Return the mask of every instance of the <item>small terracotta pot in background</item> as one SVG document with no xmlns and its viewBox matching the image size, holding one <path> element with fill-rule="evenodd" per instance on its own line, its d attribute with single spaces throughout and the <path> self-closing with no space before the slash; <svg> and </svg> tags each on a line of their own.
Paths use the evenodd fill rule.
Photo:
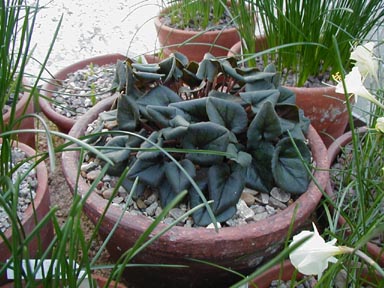
<svg viewBox="0 0 384 288">
<path fill-rule="evenodd" d="M 310 119 L 313 126 L 316 129 L 326 146 L 329 147 L 334 140 L 345 132 L 349 120 L 349 116 L 345 102 L 345 95 L 335 92 L 335 87 L 327 86 L 307 88 L 305 87 L 301 87 L 283 86 L 293 91 L 296 95 L 296 104 L 304 111 L 304 115 Z M 255 43 L 257 52 L 264 50 L 267 46 L 265 37 L 261 36 L 256 38 Z M 229 51 L 228 56 L 232 56 L 241 55 L 241 42 L 237 42 Z"/>
<path fill-rule="evenodd" d="M 30 114 L 34 113 L 34 107 L 33 100 L 28 92 L 24 91 L 22 96 L 16 105 L 16 109 L 14 119 L 20 119 L 23 115 Z M 19 133 L 17 136 L 17 140 L 27 145 L 32 148 L 35 148 L 35 133 L 31 132 L 26 133 Z M 21 130 L 24 129 L 35 129 L 35 121 L 33 117 L 28 117 L 23 119 L 20 123 L 16 125 L 13 129 Z M 5 123 L 9 123 L 10 118 L 11 114 L 11 111 L 7 111 L 7 113 L 3 114 L 3 119 Z M 28 85 L 28 82 L 25 80 L 23 80 L 24 85 Z"/>
<path fill-rule="evenodd" d="M 48 187 L 48 173 L 44 162 L 40 162 L 36 167 L 36 173 L 38 184 L 35 197 L 33 201 L 34 205 L 29 205 L 24 213 L 22 223 L 24 233 L 27 238 L 35 228 L 39 221 L 45 217 L 45 215 L 49 213 L 50 209 L 50 197 Z M 38 237 L 33 238 L 28 246 L 29 256 L 31 258 L 35 257 L 38 251 L 42 254 L 52 241 L 53 237 L 53 227 L 50 221 L 48 224 L 44 226 L 39 230 Z M 0 263 L 5 263 L 7 259 L 9 259 L 12 254 L 4 240 L 0 236 Z M 18 143 L 14 144 L 29 156 L 35 155 L 37 153 L 32 148 L 20 142 Z M 4 232 L 6 239 L 10 242 L 12 238 L 12 229 L 10 228 Z M 0 276 L 0 285 L 6 281 L 5 275 Z"/>
<path fill-rule="evenodd" d="M 41 90 L 42 95 L 52 99 L 52 91 L 57 90 L 57 86 L 63 81 L 67 78 L 67 75 L 76 71 L 84 68 L 88 65 L 92 63 L 100 66 L 104 65 L 113 64 L 117 62 L 117 60 L 124 60 L 127 58 L 120 54 L 108 54 L 86 59 L 73 64 L 64 68 L 56 73 L 51 80 L 44 84 Z M 74 124 L 76 120 L 64 116 L 54 110 L 50 102 L 42 97 L 39 97 L 39 102 L 41 109 L 46 117 L 54 123 L 58 127 L 59 131 L 67 134 Z"/>
<path fill-rule="evenodd" d="M 352 141 L 352 132 L 348 131 L 339 137 L 332 143 L 328 149 L 328 157 L 331 165 L 335 161 L 337 157 L 341 152 L 342 148 L 344 147 Z M 384 264 L 384 247 L 381 248 L 377 245 L 371 242 L 367 242 L 367 251 L 375 261 L 377 261 L 383 268 Z M 334 199 L 336 196 L 333 188 L 329 182 L 326 187 L 325 191 L 331 199 Z M 340 215 L 338 219 L 338 223 L 340 226 L 344 226 L 348 225 L 345 219 Z M 361 134 L 365 133 L 367 131 L 367 127 L 360 127 L 357 131 Z M 334 207 L 330 207 L 331 209 Z"/>
<path fill-rule="evenodd" d="M 164 55 L 166 58 L 172 53 L 176 51 L 181 53 L 188 57 L 189 61 L 201 61 L 206 53 L 208 52 L 217 57 L 226 56 L 229 50 L 236 42 L 240 41 L 239 35 L 236 28 L 225 28 L 221 30 L 199 31 L 194 31 L 172 28 L 162 23 L 160 19 L 161 15 L 167 14 L 167 8 L 160 12 L 159 16 L 154 19 L 155 28 L 158 34 L 158 39 Z M 187 43 L 184 46 L 178 46 L 183 43 Z"/>
</svg>

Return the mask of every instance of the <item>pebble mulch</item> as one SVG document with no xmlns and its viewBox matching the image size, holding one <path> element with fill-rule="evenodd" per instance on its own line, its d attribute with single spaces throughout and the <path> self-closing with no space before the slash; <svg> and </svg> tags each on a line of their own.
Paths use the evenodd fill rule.
<svg viewBox="0 0 384 288">
<path fill-rule="evenodd" d="M 52 106 L 56 112 L 68 118 L 76 119 L 85 113 L 98 102 L 110 96 L 110 92 L 115 72 L 115 63 L 104 65 L 88 65 L 82 69 L 76 71 L 67 75 L 67 77 L 52 95 L 53 100 Z"/>
<path fill-rule="evenodd" d="M 17 214 L 19 219 L 23 220 L 24 213 L 35 197 L 38 183 L 36 175 L 36 172 L 33 168 L 24 179 L 23 178 L 18 187 L 18 195 Z M 25 162 L 17 168 L 17 169 L 12 175 L 12 181 L 14 185 L 18 180 L 18 178 L 27 173 L 33 163 L 29 161 L 24 161 L 26 155 L 23 151 L 17 148 L 13 148 L 12 153 L 12 159 L 13 163 L 20 163 L 21 160 Z M 0 229 L 3 233 L 12 226 L 9 220 L 8 214 L 5 212 L 4 207 L 0 206 Z M 4 193 L 3 192 L 0 187 L 0 193 Z"/>
</svg>

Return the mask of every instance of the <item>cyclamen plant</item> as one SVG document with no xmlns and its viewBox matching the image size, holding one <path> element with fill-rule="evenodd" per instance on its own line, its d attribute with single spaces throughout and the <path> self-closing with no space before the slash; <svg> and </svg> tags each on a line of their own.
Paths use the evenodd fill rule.
<svg viewBox="0 0 384 288">
<path fill-rule="evenodd" d="M 306 141 L 305 135 L 309 125 L 309 121 L 295 104 L 295 94 L 289 90 L 279 86 L 279 75 L 272 66 L 266 67 L 265 71 L 259 71 L 255 68 L 239 68 L 234 58 L 218 59 L 207 53 L 201 63 L 191 62 L 183 55 L 176 53 L 157 64 L 140 64 L 131 59 L 117 63 L 114 87 L 120 94 L 113 110 L 104 113 L 101 118 L 107 117 L 117 122 L 117 129 L 128 133 L 113 136 L 107 144 L 104 138 L 95 144 L 105 143 L 103 152 L 116 163 L 107 173 L 119 176 L 128 165 L 130 169 L 123 185 L 129 191 L 137 176 L 140 184 L 135 192 L 138 198 L 148 186 L 158 191 L 161 205 L 165 206 L 181 191 L 188 190 L 190 208 L 202 203 L 205 199 L 214 201 L 209 207 L 219 223 L 232 217 L 236 211 L 236 206 L 244 188 L 248 187 L 267 194 L 275 185 L 288 192 L 300 194 L 306 191 L 310 178 L 306 168 L 311 162 L 311 153 Z M 212 220 L 208 210 L 204 207 L 193 214 L 194 224 L 204 226 L 210 224 Z M 176 160 L 173 161 L 158 148 L 166 150 Z"/>
</svg>

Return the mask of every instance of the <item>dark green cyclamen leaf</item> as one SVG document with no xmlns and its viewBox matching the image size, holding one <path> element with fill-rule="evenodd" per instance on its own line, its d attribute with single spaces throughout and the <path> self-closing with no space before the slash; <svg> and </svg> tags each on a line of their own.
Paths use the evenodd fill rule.
<svg viewBox="0 0 384 288">
<path fill-rule="evenodd" d="M 111 88 L 114 93 L 115 91 L 119 92 L 123 91 L 126 87 L 126 79 L 127 81 L 126 73 L 127 75 L 126 65 L 125 61 L 117 60 L 114 76 L 114 77 Z"/>
<path fill-rule="evenodd" d="M 299 108 L 297 105 L 293 104 L 277 104 L 275 107 L 276 112 L 278 116 L 282 118 L 290 121 L 295 123 L 299 123 L 300 121 Z"/>
<path fill-rule="evenodd" d="M 215 59 L 214 58 L 211 54 L 207 53 L 204 56 L 203 60 L 200 62 L 198 70 L 196 74 L 197 77 L 202 80 L 206 80 L 205 79 L 209 82 L 213 82 L 215 79 L 219 71 L 219 63 L 216 61 L 212 61 Z"/>
<path fill-rule="evenodd" d="M 202 80 L 197 77 L 196 74 L 198 67 L 198 63 L 194 62 L 190 62 L 188 66 L 184 69 L 183 70 L 183 74 L 182 79 L 185 84 L 193 89 L 196 87 L 200 86 L 202 84 Z"/>
<path fill-rule="evenodd" d="M 281 86 L 277 89 L 280 91 L 280 98 L 279 96 L 278 103 L 281 104 L 290 104 L 295 105 L 296 103 L 296 94 L 288 88 Z"/>
<path fill-rule="evenodd" d="M 142 72 L 155 73 L 160 69 L 160 67 L 158 63 L 148 63 L 150 64 L 144 63 L 132 63 L 132 67 L 138 71 Z"/>
<path fill-rule="evenodd" d="M 272 160 L 272 172 L 277 185 L 282 189 L 290 193 L 301 194 L 306 191 L 310 180 L 310 176 L 305 165 L 300 158 L 299 153 L 300 153 L 306 164 L 309 165 L 311 160 L 311 153 L 307 145 L 303 141 L 294 139 L 298 152 L 295 148 L 291 138 L 283 138 L 277 145 Z"/>
<path fill-rule="evenodd" d="M 164 106 L 162 107 L 167 106 L 171 103 L 179 102 L 182 101 L 182 100 L 179 95 L 169 88 L 165 86 L 161 85 L 159 85 L 152 89 L 147 93 L 141 97 L 137 101 L 138 104 L 145 107 L 145 106 L 149 105 Z"/>
<path fill-rule="evenodd" d="M 125 94 L 121 95 L 118 102 L 117 115 L 117 120 L 119 129 L 125 131 L 135 131 L 137 126 L 139 122 L 139 110 L 138 106 L 133 98 Z"/>
<path fill-rule="evenodd" d="M 169 122 L 176 116 L 177 111 L 175 107 L 166 106 L 162 106 L 148 105 L 146 108 L 148 114 L 151 120 L 157 124 L 161 128 L 170 126 Z"/>
<path fill-rule="evenodd" d="M 195 224 L 200 226 L 204 226 L 210 224 L 212 221 L 206 209 L 207 208 L 202 208 L 194 212 L 192 216 Z M 189 197 L 191 208 L 195 207 L 203 202 L 199 194 L 193 186 L 190 189 L 189 193 Z M 196 184 L 205 196 L 207 199 L 208 191 L 208 182 L 207 175 L 204 176 L 206 177 L 200 177 L 199 179 L 195 179 Z M 207 168 L 203 170 L 207 173 Z M 212 207 L 212 204 L 209 205 Z"/>
<path fill-rule="evenodd" d="M 280 87 L 281 79 L 281 73 L 277 73 L 276 68 L 274 64 L 269 64 L 264 68 L 264 72 L 272 73 L 276 73 L 275 74 L 271 79 L 271 83 L 276 87 Z"/>
<path fill-rule="evenodd" d="M 132 165 L 128 173 L 127 177 L 130 179 L 134 179 L 138 177 L 140 181 L 144 183 L 153 187 L 158 187 L 162 180 L 164 173 L 164 169 L 163 164 L 158 161 L 154 162 L 137 159 Z"/>
<path fill-rule="evenodd" d="M 214 165 L 209 168 L 208 173 L 208 178 L 209 200 L 214 200 L 213 207 L 213 211 L 215 215 L 219 215 L 224 212 L 229 213 L 227 212 L 232 211 L 231 207 L 234 207 L 236 212 L 236 206 L 244 188 L 245 184 L 245 169 L 240 166 L 236 164 L 231 167 L 224 163 L 220 165 Z M 227 215 L 228 219 L 234 215 Z"/>
<path fill-rule="evenodd" d="M 233 63 L 234 58 L 225 59 L 228 61 L 225 61 L 221 62 L 223 72 L 233 78 L 237 81 L 242 82 L 244 82 L 244 78 L 243 75 L 239 74 Z"/>
<path fill-rule="evenodd" d="M 246 104 L 239 96 L 223 92 L 215 90 L 211 90 L 208 94 L 209 97 L 214 97 L 240 104 L 240 105 L 245 106 Z"/>
<path fill-rule="evenodd" d="M 266 101 L 259 112 L 252 121 L 249 126 L 247 133 L 248 142 L 248 146 L 251 150 L 254 145 L 259 145 L 256 143 L 263 139 L 267 141 L 273 141 L 277 139 L 282 133 L 279 118 L 275 111 L 272 102 Z"/>
<path fill-rule="evenodd" d="M 108 141 L 104 147 L 106 149 L 102 149 L 101 152 L 105 155 L 111 160 L 115 163 L 126 160 L 129 156 L 131 151 L 128 146 L 127 144 L 130 137 L 126 135 L 122 135 L 124 136 L 115 136 L 109 141 Z"/>
<path fill-rule="evenodd" d="M 177 195 L 178 194 L 174 192 L 167 178 L 163 178 L 161 183 L 158 187 L 159 194 L 159 198 L 161 207 L 166 207 Z"/>
<path fill-rule="evenodd" d="M 103 147 L 106 148 L 100 151 L 111 160 L 113 161 L 114 165 L 109 166 L 107 173 L 114 176 L 122 175 L 121 174 L 127 166 L 128 160 L 131 150 L 127 144 L 130 136 L 115 136 Z"/>
<path fill-rule="evenodd" d="M 279 97 L 279 91 L 275 89 L 271 90 L 262 90 L 252 91 L 240 93 L 240 97 L 241 97 L 243 101 L 251 105 L 251 106 L 253 113 L 257 114 L 260 110 L 265 102 L 268 101 L 272 103 L 274 105 L 276 104 Z"/>
<path fill-rule="evenodd" d="M 171 119 L 169 123 L 171 127 L 177 127 L 181 126 L 183 127 L 187 127 L 190 125 L 189 118 L 188 119 L 184 116 L 187 116 L 180 110 L 176 108 L 176 113 L 177 115 L 172 119 Z"/>
<path fill-rule="evenodd" d="M 227 158 L 239 164 L 243 167 L 247 167 L 251 164 L 252 160 L 252 156 L 250 154 L 243 151 L 239 150 L 237 146 L 232 143 L 230 143 L 227 148 Z"/>
<path fill-rule="evenodd" d="M 183 111 L 186 115 L 185 119 L 189 118 L 191 123 L 194 122 L 209 121 L 208 116 L 206 110 L 206 104 L 207 98 L 205 97 L 203 98 L 195 99 L 191 100 L 174 103 L 170 104 L 170 106 L 175 107 Z"/>
<path fill-rule="evenodd" d="M 246 130 L 248 122 L 247 114 L 243 108 L 240 104 L 218 98 L 212 97 L 208 97 L 206 105 L 207 112 L 209 120 L 220 125 L 225 127 L 229 130 L 236 134 L 244 132 Z"/>
<path fill-rule="evenodd" d="M 187 189 L 191 186 L 191 182 L 190 181 L 185 174 L 174 162 L 167 162 L 164 167 L 165 171 L 165 175 L 167 179 L 170 184 L 172 191 L 176 193 L 180 193 L 182 191 Z M 185 170 L 186 173 L 193 179 L 196 175 L 196 170 L 194 165 L 191 161 L 187 159 L 182 159 L 179 163 Z"/>
<path fill-rule="evenodd" d="M 185 136 L 188 130 L 188 127 L 182 126 L 178 126 L 180 127 L 170 128 L 172 127 L 163 128 L 162 130 L 162 134 L 165 140 L 169 140 L 180 139 Z"/>
<path fill-rule="evenodd" d="M 305 135 L 306 134 L 307 134 L 310 124 L 310 119 L 304 115 L 304 111 L 301 109 L 299 109 L 300 121 L 300 125 L 301 129 Z"/>
<path fill-rule="evenodd" d="M 99 116 L 99 117 L 103 122 L 108 121 L 115 121 L 117 118 L 117 109 L 112 109 L 114 110 L 105 111 L 100 113 Z"/>
<path fill-rule="evenodd" d="M 148 132 L 144 129 L 142 129 L 138 132 L 132 133 L 130 134 L 128 139 L 127 146 L 132 147 L 139 147 L 144 140 L 143 140 L 142 136 L 143 137 L 147 137 Z M 140 137 L 141 135 L 142 137 Z"/>
<path fill-rule="evenodd" d="M 202 122 L 200 123 L 191 124 L 188 128 L 187 134 L 185 136 L 182 140 L 182 147 L 186 149 L 219 151 L 225 152 L 229 143 L 229 131 L 224 127 L 215 123 L 209 122 Z M 210 154 L 204 153 L 191 153 L 186 155 L 186 157 L 196 164 L 203 165 L 210 165 L 214 163 L 220 163 L 223 159 L 224 156 Z"/>
<path fill-rule="evenodd" d="M 177 52 L 173 52 L 172 55 L 176 60 L 176 64 L 178 68 L 182 69 L 182 68 L 187 66 L 190 62 L 186 55 L 183 54 L 176 51 Z"/>
<path fill-rule="evenodd" d="M 271 172 L 272 168 L 272 159 L 274 151 L 274 147 L 272 143 L 264 141 L 260 141 L 258 146 L 253 148 L 255 149 L 250 152 L 253 158 L 252 162 L 250 166 L 248 166 L 246 177 L 246 186 L 255 190 L 265 193 L 269 193 L 272 188 L 273 188 L 274 184 L 273 176 Z"/>
<path fill-rule="evenodd" d="M 152 162 L 160 160 L 163 156 L 162 152 L 159 150 L 149 142 L 150 141 L 154 143 L 161 147 L 162 147 L 163 143 L 163 140 L 160 133 L 158 131 L 154 131 L 148 138 L 148 141 L 143 141 L 140 147 L 142 149 L 153 149 L 156 151 L 146 151 L 144 150 L 138 151 L 137 156 L 138 159 L 148 161 L 152 161 Z"/>
<path fill-rule="evenodd" d="M 192 216 L 195 224 L 199 226 L 206 226 L 213 222 L 206 208 L 204 207 L 194 212 Z M 208 196 L 208 190 L 207 169 L 203 169 L 204 177 L 197 176 L 197 180 L 196 178 L 195 181 L 200 189 L 208 199 L 206 200 L 210 200 Z M 220 214 L 214 213 L 215 217 L 218 222 L 223 222 L 227 220 L 233 216 L 236 212 L 236 206 L 231 206 L 225 211 Z M 198 205 L 203 203 L 202 199 L 194 188 L 195 187 L 191 187 L 189 193 L 190 203 L 192 208 Z M 209 205 L 212 209 L 213 203 Z"/>
<path fill-rule="evenodd" d="M 146 187 L 146 185 L 139 181 L 135 187 L 135 190 L 133 196 L 134 199 L 136 199 L 141 196 L 144 192 Z M 126 177 L 125 179 L 124 177 L 122 184 L 123 188 L 128 192 L 126 193 L 131 193 L 132 188 L 133 190 L 134 181 Z"/>
<path fill-rule="evenodd" d="M 157 73 L 161 73 L 165 75 L 163 78 L 163 83 L 166 84 L 170 81 L 173 80 L 177 82 L 177 81 L 183 77 L 183 71 L 185 67 L 188 63 L 189 61 L 187 57 L 180 53 L 176 52 L 174 53 L 173 53 L 167 58 L 163 60 L 159 63 L 160 69 Z"/>
<path fill-rule="evenodd" d="M 136 76 L 137 80 L 145 83 L 151 82 L 159 80 L 163 77 L 164 77 L 164 74 L 153 73 L 147 72 L 137 71 L 133 73 Z"/>
</svg>

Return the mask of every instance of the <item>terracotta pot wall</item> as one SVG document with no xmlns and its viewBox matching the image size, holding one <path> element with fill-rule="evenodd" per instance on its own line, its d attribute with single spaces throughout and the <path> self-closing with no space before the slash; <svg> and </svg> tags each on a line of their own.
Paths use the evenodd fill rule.
<svg viewBox="0 0 384 288">
<path fill-rule="evenodd" d="M 25 235 L 29 235 L 38 223 L 50 210 L 50 199 L 48 187 L 48 173 L 44 162 L 42 162 L 37 165 L 36 169 L 38 182 L 39 182 L 34 201 L 34 208 L 30 204 L 25 212 L 22 223 Z M 31 258 L 35 257 L 38 253 L 42 254 L 51 242 L 53 238 L 53 227 L 50 221 L 49 224 L 44 226 L 40 231 L 39 237 L 35 237 L 28 246 L 29 256 Z M 11 256 L 11 252 L 6 244 L 0 236 L 0 262 L 3 263 Z M 34 155 L 36 152 L 31 148 L 22 143 L 16 145 L 30 156 Z M 4 232 L 6 238 L 11 242 L 12 236 L 12 232 L 10 228 Z M 0 285 L 6 280 L 5 275 L 0 275 Z"/>
<path fill-rule="evenodd" d="M 310 215 L 315 209 L 323 195 L 312 181 L 307 192 L 302 195 L 288 208 L 264 220 L 243 226 L 222 228 L 218 233 L 211 229 L 174 227 L 159 239 L 135 257 L 135 263 L 151 263 L 182 264 L 190 267 L 185 269 L 155 268 L 128 268 L 125 275 L 131 281 L 135 280 L 142 285 L 160 284 L 156 287 L 226 287 L 228 284 L 238 280 L 234 275 L 220 269 L 188 260 L 187 258 L 201 259 L 246 273 L 268 260 L 280 250 L 282 244 L 286 239 L 287 232 L 294 215 L 295 206 L 299 207 L 295 216 L 295 230 L 298 231 L 304 227 L 310 227 Z M 151 220 L 143 216 L 133 216 L 126 213 L 108 245 L 108 250 L 114 259 L 120 257 L 123 251 L 128 250 L 150 224 Z M 308 135 L 315 163 L 319 169 L 314 174 L 322 188 L 329 182 L 327 151 L 319 136 L 311 126 Z M 67 183 L 73 193 L 78 186 L 78 193 L 86 193 L 89 187 L 81 177 L 76 187 L 76 177 L 79 157 L 76 151 L 64 152 L 62 158 L 63 170 Z M 76 123 L 69 134 L 77 138 L 85 133 L 87 125 L 97 118 L 100 112 L 108 110 L 114 100 L 111 98 L 98 104 L 80 119 Z M 98 221 L 107 201 L 95 193 L 91 193 L 84 207 L 86 215 L 94 222 Z M 108 211 L 101 227 L 100 233 L 104 239 L 111 230 L 121 213 L 121 208 L 111 206 Z M 161 223 L 157 228 L 155 233 L 166 226 Z"/>
<path fill-rule="evenodd" d="M 20 119 L 23 115 L 30 114 L 34 113 L 34 109 L 33 100 L 28 92 L 24 92 L 23 97 L 17 102 L 16 109 L 14 119 Z M 33 148 L 35 148 L 35 133 L 32 132 L 28 133 L 19 133 L 17 136 L 17 140 L 24 143 Z M 29 117 L 22 120 L 13 130 L 31 129 L 35 129 L 35 121 L 33 117 Z M 9 111 L 3 115 L 3 119 L 5 123 L 9 123 L 10 115 L 10 111 Z M 24 84 L 27 85 L 27 81 L 24 81 Z"/>
</svg>

